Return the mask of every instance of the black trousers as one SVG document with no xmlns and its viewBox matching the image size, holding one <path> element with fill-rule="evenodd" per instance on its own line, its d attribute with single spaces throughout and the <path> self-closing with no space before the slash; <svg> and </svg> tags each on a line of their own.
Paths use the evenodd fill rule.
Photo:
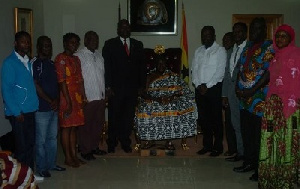
<svg viewBox="0 0 300 189">
<path fill-rule="evenodd" d="M 115 93 L 115 95 L 109 98 L 108 113 L 108 137 L 107 142 L 108 148 L 112 148 L 116 147 L 118 139 L 120 142 L 122 147 L 127 147 L 131 145 L 131 141 L 130 136 L 132 132 L 134 117 L 135 113 L 135 109 L 137 101 L 137 91 L 136 93 L 132 93 L 122 94 Z"/>
<path fill-rule="evenodd" d="M 222 112 L 222 97 L 221 99 L 222 83 L 220 82 L 207 90 L 206 94 L 202 95 L 200 93 L 197 89 L 196 92 L 196 100 L 198 111 L 198 122 L 202 129 L 203 133 L 203 147 L 210 150 L 215 150 L 221 152 L 223 151 L 223 135 Z"/>
<path fill-rule="evenodd" d="M 34 170 L 34 160 L 35 154 L 34 150 L 35 146 L 35 119 L 34 112 L 30 112 L 32 113 L 24 113 L 24 121 L 22 122 L 18 122 L 14 116 L 9 116 L 9 120 L 12 126 L 12 130 L 14 135 L 15 141 L 15 152 L 14 156 L 18 161 L 27 165 Z"/>
<path fill-rule="evenodd" d="M 244 148 L 244 165 L 248 165 L 249 164 L 254 166 L 257 171 L 258 165 L 259 154 L 260 144 L 260 139 L 262 118 L 253 114 L 246 110 L 241 110 L 241 131 L 243 140 Z"/>
</svg>

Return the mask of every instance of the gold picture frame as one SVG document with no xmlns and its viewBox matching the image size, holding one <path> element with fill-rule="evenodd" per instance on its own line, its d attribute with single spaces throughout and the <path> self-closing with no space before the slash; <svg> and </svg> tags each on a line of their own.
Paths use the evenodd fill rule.
<svg viewBox="0 0 300 189">
<path fill-rule="evenodd" d="M 134 35 L 177 35 L 177 8 L 178 0 L 127 0 L 127 16 L 131 26 L 131 34 Z"/>
<path fill-rule="evenodd" d="M 19 32 L 20 31 L 25 31 L 29 33 L 31 37 L 31 44 L 33 44 L 32 42 L 33 38 L 33 13 L 32 9 L 22 8 L 14 8 L 15 24 L 15 33 Z M 32 45 L 31 46 L 31 50 L 30 55 L 32 55 Z"/>
</svg>

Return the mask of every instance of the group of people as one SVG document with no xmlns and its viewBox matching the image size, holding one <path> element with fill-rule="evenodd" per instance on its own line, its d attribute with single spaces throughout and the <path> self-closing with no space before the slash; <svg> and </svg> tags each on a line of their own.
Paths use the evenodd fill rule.
<svg viewBox="0 0 300 189">
<path fill-rule="evenodd" d="M 223 153 L 222 139 L 223 135 L 222 122 L 222 107 L 225 113 L 225 129 L 228 148 L 224 155 L 229 157 L 224 159 L 233 162 L 243 160 L 242 166 L 233 168 L 233 171 L 241 173 L 255 170 L 253 175 L 248 179 L 259 182 L 259 188 L 293 188 L 299 180 L 300 146 L 299 110 L 300 104 L 300 96 L 299 92 L 300 82 L 299 68 L 300 58 L 300 49 L 295 46 L 295 33 L 292 27 L 284 24 L 278 27 L 274 33 L 273 40 L 266 40 L 267 26 L 264 18 L 256 18 L 251 21 L 249 32 L 249 38 L 247 42 L 247 24 L 239 22 L 234 24 L 232 31 L 225 34 L 223 38 L 223 48 L 215 43 L 215 32 L 213 26 L 204 26 L 201 32 L 201 37 L 203 45 L 196 50 L 192 66 L 192 81 L 195 86 L 199 117 L 198 122 L 203 132 L 203 148 L 196 153 L 200 155 L 210 152 L 210 156 L 217 156 Z"/>
<path fill-rule="evenodd" d="M 214 157 L 223 153 L 223 131 L 222 108 L 225 112 L 225 128 L 228 150 L 224 155 L 229 156 L 226 160 L 232 162 L 243 160 L 242 166 L 233 168 L 234 172 L 244 172 L 255 171 L 250 180 L 259 181 L 259 188 L 292 188 L 297 179 L 300 160 L 299 149 L 300 133 L 299 123 L 300 84 L 299 77 L 300 50 L 295 45 L 295 33 L 292 27 L 285 25 L 280 26 L 275 32 L 273 40 L 266 40 L 267 27 L 264 18 L 256 18 L 250 23 L 249 40 L 247 40 L 247 24 L 239 22 L 234 24 L 232 31 L 225 34 L 223 38 L 223 47 L 216 42 L 215 30 L 213 26 L 204 26 L 201 31 L 202 46 L 196 49 L 191 68 L 192 74 L 192 82 L 195 88 L 195 94 L 191 91 L 186 83 L 176 74 L 170 71 L 167 67 L 163 49 L 156 49 L 156 68 L 147 75 L 146 70 L 143 43 L 130 37 L 130 23 L 124 19 L 119 21 L 117 27 L 118 36 L 105 42 L 102 53 L 98 51 L 99 37 L 95 31 L 88 31 L 84 37 L 84 46 L 79 52 L 80 38 L 76 33 L 68 33 L 63 36 L 64 52 L 58 54 L 53 63 L 52 58 L 52 42 L 48 36 L 40 36 L 37 41 L 37 56 L 30 59 L 31 36 L 23 31 L 16 33 L 14 52 L 4 60 L 1 72 L 2 92 L 6 114 L 12 126 L 16 148 L 13 156 L 20 162 L 38 173 L 42 177 L 50 177 L 52 170 L 63 171 L 66 169 L 56 164 L 58 124 L 60 128 L 62 146 L 65 157 L 65 165 L 76 168 L 86 163 L 77 156 L 79 150 L 82 158 L 87 161 L 95 159 L 95 155 L 103 155 L 114 152 L 118 142 L 125 153 L 132 153 L 130 134 L 135 123 L 140 139 L 148 141 L 167 140 L 166 147 L 174 150 L 171 140 L 177 138 L 184 138 L 197 134 L 197 124 L 201 127 L 203 134 L 203 148 L 197 152 L 200 156 L 207 153 Z M 105 120 L 106 98 L 108 103 L 108 127 L 107 152 L 99 149 L 100 133 Z"/>
<path fill-rule="evenodd" d="M 5 114 L 11 123 L 15 144 L 15 148 L 13 154 L 20 167 L 27 167 L 28 170 L 35 170 L 35 175 L 31 181 L 41 180 L 45 177 L 51 177 L 51 171 L 64 171 L 67 169 L 56 164 L 57 144 L 57 140 L 58 128 L 60 128 L 62 146 L 65 157 L 65 165 L 76 168 L 86 162 L 77 157 L 77 151 L 81 151 L 81 157 L 87 161 L 95 159 L 94 155 L 104 155 L 108 152 L 99 149 L 100 136 L 101 130 L 105 120 L 105 94 L 106 90 L 104 76 L 104 61 L 102 55 L 98 50 L 99 41 L 99 37 L 96 32 L 90 31 L 85 34 L 84 41 L 84 48 L 77 51 L 80 43 L 80 39 L 78 35 L 74 33 L 68 33 L 63 36 L 63 43 L 64 51 L 56 56 L 54 63 L 51 59 L 52 55 L 52 43 L 50 38 L 46 36 L 40 36 L 37 41 L 37 56 L 30 58 L 31 41 L 31 37 L 27 32 L 21 31 L 15 34 L 15 44 L 14 49 L 10 56 L 4 60 L 1 71 L 1 87 L 5 109 Z M 3 179 L 3 183 L 6 184 L 13 180 L 6 175 Z M 7 170 L 10 166 L 2 165 L 1 171 L 11 173 L 11 171 Z M 120 26 L 120 28 L 130 24 L 122 20 Z M 15 186 L 23 182 L 17 181 Z M 17 177 L 23 180 L 24 177 Z"/>
</svg>

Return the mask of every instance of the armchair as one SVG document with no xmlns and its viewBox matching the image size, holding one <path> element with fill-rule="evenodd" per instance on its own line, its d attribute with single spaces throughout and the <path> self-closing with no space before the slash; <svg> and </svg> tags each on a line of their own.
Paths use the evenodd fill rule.
<svg viewBox="0 0 300 189">
<path fill-rule="evenodd" d="M 141 106 L 137 107 L 137 121 L 134 127 L 136 142 L 135 150 L 139 151 L 142 147 L 144 150 L 150 140 L 169 140 L 167 136 L 158 137 L 154 137 L 156 134 L 169 135 L 163 131 L 158 131 L 164 133 L 157 133 L 155 134 L 151 128 L 147 126 L 153 118 L 153 124 L 149 124 L 156 127 L 158 127 L 154 130 L 159 129 L 166 128 L 170 124 L 170 128 L 175 128 L 175 126 L 177 130 L 185 129 L 186 134 L 179 135 L 174 134 L 173 139 L 182 137 L 182 148 L 185 150 L 189 149 L 186 144 L 186 137 L 195 134 L 192 128 L 195 128 L 196 123 L 195 122 L 196 117 L 193 112 L 196 111 L 195 104 L 191 103 L 186 105 L 192 109 L 187 110 L 186 107 L 181 107 L 181 103 L 187 103 L 192 102 L 186 99 L 191 99 L 192 93 L 184 93 L 190 97 L 185 98 L 184 96 L 180 97 L 178 100 L 170 102 L 172 107 L 176 106 L 180 109 L 172 110 L 167 110 L 167 108 L 163 110 L 159 109 L 159 110 L 163 112 L 157 112 L 157 109 L 149 111 L 142 108 L 148 107 L 155 107 L 152 105 L 158 106 L 158 101 L 146 102 L 143 99 Z M 181 54 L 182 50 L 179 48 L 171 48 L 165 49 L 164 56 L 167 69 L 175 73 L 180 74 L 181 70 Z M 156 67 L 156 61 L 155 57 L 157 57 L 153 49 L 146 48 L 145 51 L 146 62 L 147 74 Z M 146 141 L 146 145 L 141 146 L 141 138 Z M 148 137 L 144 132 L 150 132 L 152 137 Z M 160 127 L 156 125 L 158 120 L 162 121 L 160 125 Z M 144 121 L 144 116 L 149 117 L 150 120 Z M 170 116 L 173 112 L 178 116 Z M 175 82 L 177 86 L 184 86 L 184 84 L 179 85 Z M 166 124 L 166 127 L 161 126 L 161 124 Z M 161 118 L 165 116 L 165 118 Z M 184 113 L 182 112 L 187 111 Z M 178 121 L 183 120 L 185 121 Z"/>
</svg>

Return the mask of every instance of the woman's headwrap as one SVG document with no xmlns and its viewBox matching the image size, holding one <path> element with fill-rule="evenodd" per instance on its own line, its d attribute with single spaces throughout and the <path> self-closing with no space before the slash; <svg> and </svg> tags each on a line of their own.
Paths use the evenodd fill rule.
<svg viewBox="0 0 300 189">
<path fill-rule="evenodd" d="M 284 25 L 279 26 L 276 30 L 273 37 L 274 46 L 275 50 L 279 50 L 278 49 L 275 43 L 276 39 L 276 37 L 275 37 L 277 32 L 281 31 L 285 31 L 290 36 L 291 40 L 290 44 L 287 46 L 295 46 L 295 33 L 294 29 L 290 26 L 286 24 L 282 24 Z"/>
</svg>

